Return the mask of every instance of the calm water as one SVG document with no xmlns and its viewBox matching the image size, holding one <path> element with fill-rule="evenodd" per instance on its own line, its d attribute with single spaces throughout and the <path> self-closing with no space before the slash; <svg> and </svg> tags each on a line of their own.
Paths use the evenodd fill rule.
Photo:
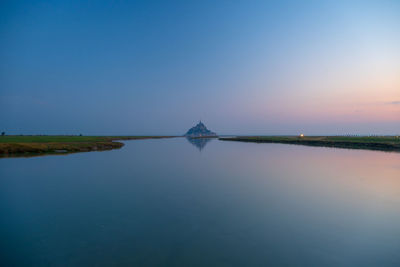
<svg viewBox="0 0 400 267">
<path fill-rule="evenodd" d="M 213 140 L 208 143 L 192 143 L 183 138 L 157 140 L 127 141 L 125 147 L 119 150 L 29 158 L 0 159 L 0 265 L 75 265 L 188 266 L 263 266 L 267 265 L 322 266 L 400 266 L 400 154 L 392 153 L 272 144 L 253 144 Z"/>
</svg>

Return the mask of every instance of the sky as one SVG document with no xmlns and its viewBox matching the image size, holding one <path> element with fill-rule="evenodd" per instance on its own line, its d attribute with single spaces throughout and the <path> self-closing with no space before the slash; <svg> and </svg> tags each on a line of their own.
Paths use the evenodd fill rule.
<svg viewBox="0 0 400 267">
<path fill-rule="evenodd" d="M 400 134 L 400 1 L 376 0 L 372 1 L 101 1 L 0 1 L 0 130 L 10 134 L 158 135 L 181 134 L 200 120 L 218 134 L 268 135 L 281 134 Z"/>
</svg>

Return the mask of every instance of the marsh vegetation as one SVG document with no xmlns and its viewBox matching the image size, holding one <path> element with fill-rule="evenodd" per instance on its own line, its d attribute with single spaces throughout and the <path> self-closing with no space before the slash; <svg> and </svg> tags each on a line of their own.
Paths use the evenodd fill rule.
<svg viewBox="0 0 400 267">
<path fill-rule="evenodd" d="M 313 146 L 332 147 L 355 149 L 382 150 L 380 151 L 395 151 L 400 152 L 400 138 L 397 136 L 238 136 L 236 137 L 227 137 L 219 138 L 219 140 L 226 141 L 239 141 L 244 142 L 267 143 L 275 143 L 292 144 Z"/>
</svg>

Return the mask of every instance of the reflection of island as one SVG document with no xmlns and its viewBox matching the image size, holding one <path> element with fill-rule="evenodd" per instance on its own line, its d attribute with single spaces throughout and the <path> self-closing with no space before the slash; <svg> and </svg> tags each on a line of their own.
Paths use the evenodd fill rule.
<svg viewBox="0 0 400 267">
<path fill-rule="evenodd" d="M 187 137 L 186 139 L 193 145 L 197 147 L 200 151 L 205 147 L 207 143 L 211 141 L 214 138 L 191 138 Z"/>
<path fill-rule="evenodd" d="M 207 143 L 211 141 L 212 138 L 216 138 L 217 134 L 211 131 L 200 121 L 197 125 L 189 129 L 185 135 L 188 141 L 193 145 L 197 147 L 200 151 L 205 147 Z"/>
</svg>

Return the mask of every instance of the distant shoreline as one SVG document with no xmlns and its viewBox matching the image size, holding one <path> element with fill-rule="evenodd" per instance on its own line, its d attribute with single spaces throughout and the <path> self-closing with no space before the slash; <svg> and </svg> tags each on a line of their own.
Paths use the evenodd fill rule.
<svg viewBox="0 0 400 267">
<path fill-rule="evenodd" d="M 122 148 L 125 144 L 117 141 L 130 140 L 134 140 L 155 139 L 181 137 L 183 136 L 69 136 L 25 135 L 21 136 L 13 135 L 0 136 L 0 158 L 21 157 L 30 157 L 48 155 L 63 155 L 72 153 L 96 151 L 103 151 Z M 393 152 L 400 152 L 400 139 L 398 136 L 366 137 L 328 136 L 307 136 L 303 137 L 297 136 L 247 136 L 225 137 L 194 137 L 194 139 L 207 138 L 217 138 L 222 141 L 231 141 L 261 143 L 275 143 L 301 145 L 311 146 L 369 150 Z"/>
<path fill-rule="evenodd" d="M 222 137 L 218 140 L 225 141 L 254 142 L 255 143 L 274 143 L 289 144 L 324 147 L 331 147 L 353 149 L 359 149 L 383 151 L 394 152 L 400 152 L 400 138 L 397 136 L 371 137 L 358 137 L 336 136 L 311 136 L 307 137 L 293 136 L 238 136 L 236 137 Z"/>
<path fill-rule="evenodd" d="M 55 136 L 37 135 L 33 136 L 25 135 L 21 136 L 11 135 L 0 136 L 0 158 L 19 157 L 29 157 L 47 155 L 63 155 L 72 153 L 96 151 L 103 151 L 122 148 L 124 144 L 116 141 L 123 140 L 138 140 L 149 139 L 172 138 L 177 136 Z"/>
</svg>

